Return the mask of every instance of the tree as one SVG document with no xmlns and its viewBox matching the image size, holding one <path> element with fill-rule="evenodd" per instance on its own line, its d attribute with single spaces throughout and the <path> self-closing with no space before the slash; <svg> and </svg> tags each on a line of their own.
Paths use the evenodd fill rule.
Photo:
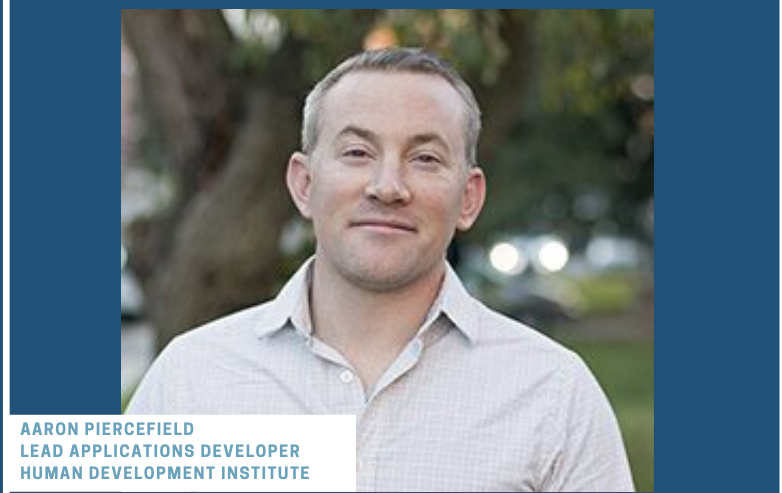
<svg viewBox="0 0 782 493">
<path fill-rule="evenodd" d="M 501 148 L 493 167 L 493 183 L 486 213 L 478 224 L 481 236 L 493 236 L 496 230 L 555 232 L 567 238 L 572 247 L 583 246 L 593 235 L 601 233 L 628 235 L 652 243 L 653 233 L 649 213 L 653 205 L 654 183 L 654 13 L 649 10 L 543 10 L 536 15 L 534 26 L 535 68 L 524 111 Z"/>
<path fill-rule="evenodd" d="M 229 63 L 237 44 L 218 10 L 122 10 L 123 29 L 138 61 L 147 113 L 154 122 L 167 172 L 171 175 L 177 190 L 174 201 L 163 214 L 138 224 L 133 234 L 136 270 L 149 295 L 148 309 L 152 322 L 158 329 L 160 347 L 181 331 L 250 302 L 248 298 L 262 296 L 276 278 L 279 261 L 277 238 L 292 210 L 281 186 L 287 153 L 295 147 L 297 99 L 304 89 L 298 40 L 290 38 L 268 62 L 269 77 L 257 79 L 234 73 Z"/>
</svg>

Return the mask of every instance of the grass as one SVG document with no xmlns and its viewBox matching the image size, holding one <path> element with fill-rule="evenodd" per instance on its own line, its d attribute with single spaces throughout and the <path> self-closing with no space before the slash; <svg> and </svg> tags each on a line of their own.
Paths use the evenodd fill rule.
<svg viewBox="0 0 782 493">
<path fill-rule="evenodd" d="M 566 345 L 579 353 L 594 372 L 612 403 L 621 427 L 633 471 L 637 491 L 654 491 L 654 344 L 652 340 L 642 341 L 563 341 Z"/>
<path fill-rule="evenodd" d="M 572 280 L 573 285 L 579 296 L 579 305 L 582 316 L 588 316 L 614 314 L 623 312 L 629 309 L 637 298 L 640 280 L 636 276 L 628 274 L 613 274 Z"/>
</svg>

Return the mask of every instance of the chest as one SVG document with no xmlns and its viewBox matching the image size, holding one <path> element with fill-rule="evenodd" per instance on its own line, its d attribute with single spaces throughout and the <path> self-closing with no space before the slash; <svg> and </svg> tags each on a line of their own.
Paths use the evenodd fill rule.
<svg viewBox="0 0 782 493">
<path fill-rule="evenodd" d="M 434 358 L 417 363 L 400 360 L 399 365 L 368 399 L 359 378 L 344 367 L 324 360 L 311 360 L 316 365 L 274 365 L 252 372 L 237 371 L 223 372 L 223 377 L 208 380 L 220 383 L 206 388 L 201 384 L 197 395 L 192 396 L 211 414 L 310 414 L 355 415 L 357 419 L 357 455 L 356 474 L 358 491 L 535 491 L 540 484 L 550 458 L 550 440 L 556 433 L 556 423 L 551 422 L 552 394 L 540 379 L 523 378 L 506 372 L 487 372 L 484 365 L 467 359 L 442 365 Z"/>
<path fill-rule="evenodd" d="M 391 403 L 388 409 L 368 407 L 358 421 L 357 446 L 357 486 L 359 491 L 533 491 L 539 482 L 539 472 L 545 451 L 540 434 L 546 423 L 531 414 L 526 416 L 522 409 L 512 413 L 499 409 L 480 409 L 481 403 L 465 404 L 453 399 L 449 402 L 413 402 L 407 400 L 403 410 Z"/>
</svg>

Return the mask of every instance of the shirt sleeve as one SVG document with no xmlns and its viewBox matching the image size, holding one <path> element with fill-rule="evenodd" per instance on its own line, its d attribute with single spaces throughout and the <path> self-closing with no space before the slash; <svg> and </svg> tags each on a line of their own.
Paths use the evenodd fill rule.
<svg viewBox="0 0 782 493">
<path fill-rule="evenodd" d="M 632 476 L 618 424 L 608 400 L 592 373 L 578 356 L 572 355 L 571 363 L 566 371 L 570 375 L 559 398 L 560 408 L 556 411 L 557 427 L 542 491 L 634 491 Z"/>
</svg>

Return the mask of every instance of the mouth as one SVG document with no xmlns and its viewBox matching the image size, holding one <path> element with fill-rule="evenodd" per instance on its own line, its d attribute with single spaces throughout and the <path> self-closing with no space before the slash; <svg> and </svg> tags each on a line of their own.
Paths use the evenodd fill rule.
<svg viewBox="0 0 782 493">
<path fill-rule="evenodd" d="M 361 220 L 354 221 L 349 225 L 353 228 L 361 228 L 365 230 L 378 232 L 381 233 L 414 233 L 418 230 L 413 225 L 406 221 L 391 219 L 363 219 Z"/>
</svg>

